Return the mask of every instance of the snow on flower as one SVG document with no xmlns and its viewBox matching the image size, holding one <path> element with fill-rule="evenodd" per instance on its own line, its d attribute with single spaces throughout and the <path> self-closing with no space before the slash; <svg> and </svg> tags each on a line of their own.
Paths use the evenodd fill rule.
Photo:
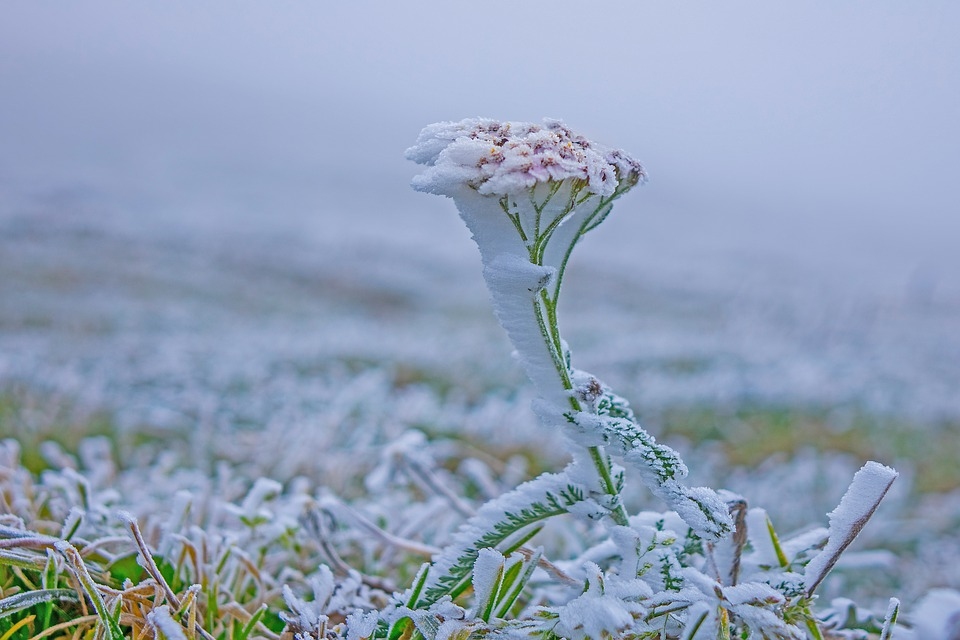
<svg viewBox="0 0 960 640">
<path fill-rule="evenodd" d="M 631 186 L 645 179 L 643 167 L 635 160 L 622 151 L 594 143 L 573 132 L 559 120 L 545 119 L 542 125 L 518 122 L 501 122 L 489 119 L 475 118 L 452 122 L 437 123 L 424 128 L 414 146 L 407 150 L 406 158 L 431 167 L 413 181 L 414 187 L 422 191 L 450 196 L 464 183 L 475 189 L 482 195 L 515 195 L 540 183 L 570 179 L 583 182 L 590 193 L 610 197 L 621 184 Z"/>
<path fill-rule="evenodd" d="M 478 245 L 496 316 L 516 349 L 517 356 L 539 393 L 537 414 L 547 428 L 563 428 L 571 421 L 581 427 L 583 438 L 574 438 L 574 457 L 588 454 L 600 480 L 597 497 L 619 525 L 628 522 L 614 474 L 601 448 L 609 445 L 631 465 L 639 468 L 655 492 L 682 515 L 706 540 L 719 540 L 733 529 L 725 504 L 709 489 L 689 489 L 678 483 L 687 470 L 675 452 L 656 443 L 637 423 L 622 398 L 604 392 L 599 381 L 593 380 L 597 392 L 570 367 L 570 352 L 560 334 L 557 313 L 561 285 L 571 253 L 581 238 L 604 221 L 618 197 L 646 178 L 642 165 L 624 152 L 594 143 L 575 133 L 558 120 L 546 120 L 541 124 L 471 119 L 430 125 L 421 132 L 416 145 L 407 150 L 407 158 L 429 167 L 412 181 L 417 190 L 451 197 Z M 601 394 L 606 404 L 600 408 Z"/>
<path fill-rule="evenodd" d="M 422 130 L 416 144 L 405 152 L 407 158 L 428 167 L 412 180 L 415 189 L 453 198 L 480 251 L 496 313 L 516 346 L 522 362 L 543 397 L 563 406 L 568 402 L 559 335 L 548 344 L 542 344 L 542 331 L 528 314 L 518 315 L 519 306 L 527 310 L 537 297 L 555 309 L 567 261 L 578 240 L 606 218 L 616 198 L 647 178 L 642 166 L 625 152 L 592 142 L 555 120 L 545 120 L 542 124 L 498 121 L 478 118 L 432 124 Z M 515 286 L 520 273 L 537 280 L 519 288 Z M 542 320 L 552 326 L 549 317 Z"/>
</svg>

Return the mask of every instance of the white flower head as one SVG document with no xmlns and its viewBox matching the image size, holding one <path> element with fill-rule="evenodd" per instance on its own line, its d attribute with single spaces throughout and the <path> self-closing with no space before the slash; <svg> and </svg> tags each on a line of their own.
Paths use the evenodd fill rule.
<svg viewBox="0 0 960 640">
<path fill-rule="evenodd" d="M 465 184 L 481 194 L 498 196 L 515 195 L 543 183 L 570 180 L 580 182 L 587 192 L 606 197 L 618 192 L 622 193 L 646 178 L 643 166 L 623 151 L 597 144 L 573 132 L 559 120 L 545 119 L 543 124 L 508 122 L 479 118 L 472 118 L 454 122 L 437 123 L 424 128 L 414 146 L 406 151 L 406 158 L 430 167 L 412 182 L 417 190 L 444 195 L 453 195 Z"/>
</svg>

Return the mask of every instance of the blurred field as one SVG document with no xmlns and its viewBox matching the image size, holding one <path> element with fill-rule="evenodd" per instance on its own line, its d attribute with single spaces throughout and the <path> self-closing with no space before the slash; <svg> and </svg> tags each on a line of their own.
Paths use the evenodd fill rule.
<svg viewBox="0 0 960 640">
<path fill-rule="evenodd" d="M 530 389 L 509 357 L 509 345 L 492 317 L 469 240 L 462 236 L 434 246 L 415 235 L 391 243 L 388 232 L 355 239 L 294 238 L 242 233 L 169 235 L 106 228 L 91 215 L 53 215 L 9 216 L 0 237 L 0 435 L 20 442 L 22 463 L 36 474 L 64 455 L 79 455 L 79 469 L 97 448 L 81 444 L 90 436 L 106 436 L 120 476 L 122 500 L 137 502 L 139 465 L 170 465 L 170 486 L 154 487 L 147 504 L 179 488 L 177 476 L 191 470 L 208 474 L 226 463 L 240 487 L 266 476 L 289 484 L 299 478 L 349 497 L 363 493 L 353 456 L 375 459 L 389 442 L 410 428 L 456 443 L 457 450 L 479 456 L 516 480 L 558 465 L 566 456 L 561 442 L 546 442 L 529 409 Z M 630 399 L 651 431 L 681 451 L 696 481 L 741 492 L 753 506 L 764 506 L 784 532 L 825 520 L 857 468 L 869 458 L 897 466 L 903 478 L 863 535 L 859 547 L 895 552 L 868 555 L 834 582 L 834 591 L 879 599 L 894 593 L 908 600 L 932 586 L 959 586 L 951 570 L 960 552 L 950 533 L 960 520 L 960 411 L 957 404 L 957 361 L 946 357 L 958 349 L 955 309 L 945 302 L 848 297 L 785 277 L 778 290 L 759 282 L 734 288 L 677 279 L 674 274 L 631 270 L 602 251 L 603 237 L 572 268 L 561 317 L 577 366 L 594 372 Z M 633 507 L 654 506 L 640 487 L 628 494 Z M 317 451 L 349 453 L 318 461 Z"/>
</svg>

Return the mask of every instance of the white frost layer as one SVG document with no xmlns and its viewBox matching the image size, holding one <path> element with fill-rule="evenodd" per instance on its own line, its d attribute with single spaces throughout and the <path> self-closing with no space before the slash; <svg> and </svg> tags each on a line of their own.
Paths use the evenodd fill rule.
<svg viewBox="0 0 960 640">
<path fill-rule="evenodd" d="M 836 563 L 840 555 L 859 533 L 872 515 L 888 490 L 899 474 L 894 469 L 870 460 L 856 473 L 850 486 L 842 498 L 840 504 L 829 515 L 829 539 L 823 550 L 808 563 L 805 570 L 805 584 L 808 591 L 812 593 Z"/>
<path fill-rule="evenodd" d="M 505 254 L 529 256 L 529 249 L 522 239 L 511 221 L 503 211 L 498 198 L 482 195 L 462 184 L 459 189 L 449 194 L 454 201 L 461 217 L 470 231 L 478 247 L 484 265 L 488 264 L 494 257 Z"/>
<path fill-rule="evenodd" d="M 535 319 L 537 312 L 534 307 L 534 301 L 539 292 L 550 283 L 557 271 L 551 267 L 536 266 L 521 256 L 506 254 L 498 256 L 485 266 L 483 274 L 491 294 L 495 313 L 515 348 L 520 361 L 541 397 L 556 403 L 569 402 L 558 368 Z"/>
<path fill-rule="evenodd" d="M 162 605 L 152 610 L 147 616 L 148 622 L 154 627 L 157 632 L 157 637 L 161 636 L 170 640 L 188 640 L 181 625 L 172 618 L 167 605 Z"/>
<path fill-rule="evenodd" d="M 547 119 L 541 124 L 518 122 L 501 122 L 489 119 L 473 118 L 454 122 L 443 122 L 430 125 L 422 130 L 415 145 L 406 151 L 406 158 L 430 167 L 413 181 L 414 189 L 444 195 L 451 195 L 464 183 L 484 195 L 507 195 L 520 193 L 541 183 L 573 179 L 585 181 L 589 192 L 605 196 L 613 194 L 622 179 L 634 184 L 646 178 L 642 165 L 622 151 L 594 143 L 573 132 L 560 121 Z"/>
<path fill-rule="evenodd" d="M 537 324 L 533 298 L 555 278 L 556 268 L 536 265 L 529 261 L 529 252 L 513 225 L 501 209 L 498 199 L 480 195 L 473 189 L 462 187 L 453 197 L 462 218 L 469 228 L 480 251 L 484 278 L 491 296 L 495 314 L 511 341 L 528 376 L 541 396 L 555 403 L 568 403 L 560 375 Z"/>
<path fill-rule="evenodd" d="M 376 611 L 365 612 L 360 610 L 355 610 L 346 617 L 346 621 L 347 640 L 361 640 L 372 637 L 379 621 L 379 617 Z"/>
<path fill-rule="evenodd" d="M 554 635 L 573 640 L 587 640 L 595 638 L 621 637 L 635 625 L 635 621 L 643 612 L 643 607 L 637 602 L 640 598 L 652 595 L 648 587 L 639 580 L 628 580 L 606 579 L 598 565 L 588 561 L 584 567 L 587 574 L 587 586 L 583 594 L 574 599 L 559 609 L 557 623 L 553 630 Z"/>
<path fill-rule="evenodd" d="M 477 560 L 474 564 L 472 581 L 476 602 L 476 616 L 482 612 L 490 600 L 496 595 L 494 592 L 503 573 L 505 558 L 496 548 L 480 548 L 478 552 Z"/>
</svg>

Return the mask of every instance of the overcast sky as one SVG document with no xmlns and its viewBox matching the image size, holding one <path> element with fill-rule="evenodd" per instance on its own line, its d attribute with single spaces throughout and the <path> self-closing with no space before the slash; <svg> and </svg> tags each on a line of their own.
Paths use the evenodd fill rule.
<svg viewBox="0 0 960 640">
<path fill-rule="evenodd" d="M 54 195 L 92 199 L 158 226 L 291 225 L 318 234 L 347 235 L 372 221 L 401 238 L 405 211 L 442 212 L 448 203 L 409 191 L 409 179 L 417 169 L 402 156 L 424 124 L 478 115 L 520 121 L 556 116 L 595 140 L 625 148 L 646 164 L 652 182 L 619 204 L 610 239 L 637 234 L 637 252 L 684 261 L 747 260 L 821 266 L 849 282 L 906 282 L 920 272 L 948 291 L 960 283 L 960 3 L 949 1 L 661 2 L 461 1 L 398 2 L 86 1 L 6 0 L 0 7 L 0 206 L 12 210 Z"/>
</svg>

